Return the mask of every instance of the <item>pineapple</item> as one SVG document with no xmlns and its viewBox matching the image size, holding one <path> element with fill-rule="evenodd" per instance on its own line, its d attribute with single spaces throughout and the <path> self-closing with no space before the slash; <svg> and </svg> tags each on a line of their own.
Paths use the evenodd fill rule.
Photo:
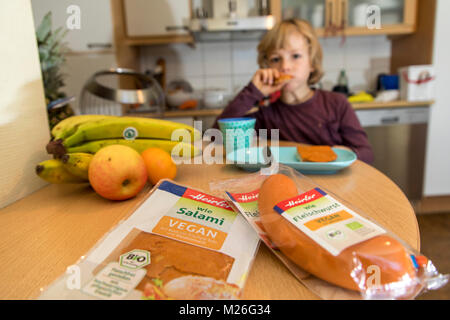
<svg viewBox="0 0 450 320">
<path fill-rule="evenodd" d="M 44 90 L 47 105 L 53 101 L 66 97 L 66 93 L 59 91 L 64 85 L 64 75 L 60 72 L 60 68 L 65 61 L 65 54 L 67 51 L 67 46 L 62 41 L 68 32 L 61 27 L 52 32 L 52 19 L 51 12 L 48 12 L 43 19 L 36 31 L 39 54 L 42 76 L 44 84 Z M 74 113 L 70 105 L 65 105 L 65 106 L 55 109 L 48 110 L 49 124 L 51 129 L 60 121 L 74 114 Z"/>
</svg>

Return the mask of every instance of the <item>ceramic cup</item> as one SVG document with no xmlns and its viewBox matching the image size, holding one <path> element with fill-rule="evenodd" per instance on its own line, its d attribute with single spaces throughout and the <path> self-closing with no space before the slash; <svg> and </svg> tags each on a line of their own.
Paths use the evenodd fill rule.
<svg viewBox="0 0 450 320">
<path fill-rule="evenodd" d="M 255 133 L 254 126 L 255 128 L 256 119 L 252 118 L 227 118 L 218 120 L 218 124 L 223 136 L 223 140 L 225 151 L 227 154 L 236 150 L 246 148 L 250 148 L 252 144 L 253 138 Z"/>
</svg>

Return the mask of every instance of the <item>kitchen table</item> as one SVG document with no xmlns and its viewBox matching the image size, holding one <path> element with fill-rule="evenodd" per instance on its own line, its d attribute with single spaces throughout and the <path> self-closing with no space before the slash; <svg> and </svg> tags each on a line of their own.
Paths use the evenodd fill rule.
<svg viewBox="0 0 450 320">
<path fill-rule="evenodd" d="M 80 185 L 49 185 L 26 197 L 0 210 L 0 258 L 2 265 L 0 276 L 0 299 L 28 299 L 37 297 L 42 289 L 66 271 L 67 267 L 76 263 L 79 258 L 84 255 L 116 224 L 131 214 L 138 205 L 143 201 L 150 190 L 149 185 L 135 198 L 125 201 L 115 202 L 102 199 L 86 184 Z M 420 249 L 418 224 L 413 209 L 404 194 L 388 177 L 369 165 L 357 160 L 351 166 L 332 175 L 309 175 L 315 182 L 340 197 L 348 201 L 397 235 L 415 249 Z M 261 243 L 243 293 L 243 299 L 318 299 L 318 297 L 301 284 L 276 257 Z M 176 182 L 198 189 L 209 190 L 209 182 L 213 180 L 227 179 L 245 175 L 246 172 L 231 165 L 181 164 L 178 168 Z M 295 143 L 280 143 L 280 145 L 295 145 Z"/>
</svg>

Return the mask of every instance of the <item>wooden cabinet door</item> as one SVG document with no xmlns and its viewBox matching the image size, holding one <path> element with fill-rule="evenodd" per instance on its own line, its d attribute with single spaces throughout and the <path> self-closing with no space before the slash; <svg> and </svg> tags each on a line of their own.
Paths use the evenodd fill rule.
<svg viewBox="0 0 450 320">
<path fill-rule="evenodd" d="M 190 0 L 124 0 L 123 5 L 127 36 L 132 37 L 159 36 L 182 35 L 188 34 L 184 27 L 190 17 Z"/>
</svg>

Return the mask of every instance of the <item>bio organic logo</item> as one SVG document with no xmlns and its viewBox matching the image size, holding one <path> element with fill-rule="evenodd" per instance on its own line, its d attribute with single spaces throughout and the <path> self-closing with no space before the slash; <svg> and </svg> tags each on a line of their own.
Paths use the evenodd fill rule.
<svg viewBox="0 0 450 320">
<path fill-rule="evenodd" d="M 119 261 L 120 266 L 125 267 L 131 269 L 139 269 L 149 264 L 150 264 L 150 252 L 143 250 L 141 250 L 135 249 L 120 256 L 120 263 Z"/>
<path fill-rule="evenodd" d="M 136 128 L 132 127 L 126 127 L 128 128 L 124 129 L 123 134 L 124 139 L 129 140 L 133 140 L 137 138 L 138 134 L 138 132 Z"/>
</svg>

